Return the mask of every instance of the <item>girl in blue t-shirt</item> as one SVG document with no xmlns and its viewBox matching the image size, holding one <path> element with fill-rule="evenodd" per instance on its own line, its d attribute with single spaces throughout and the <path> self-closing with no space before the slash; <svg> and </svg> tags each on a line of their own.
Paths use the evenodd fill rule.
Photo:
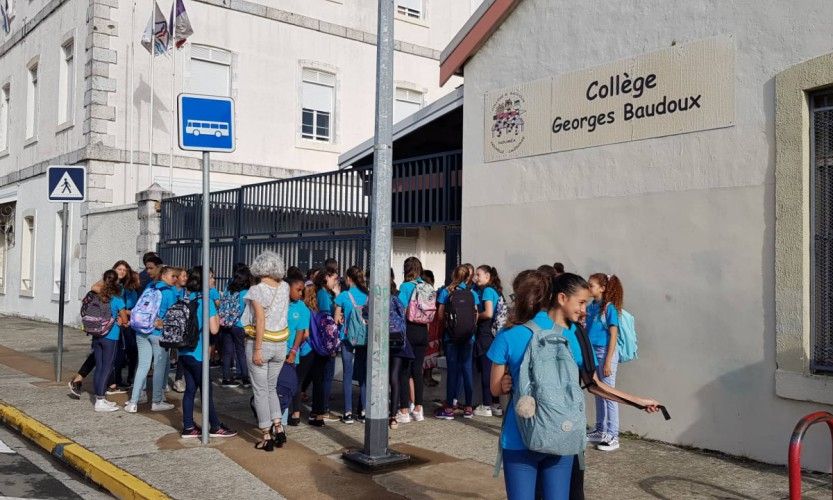
<svg viewBox="0 0 833 500">
<path fill-rule="evenodd" d="M 121 324 L 123 320 L 120 316 L 121 311 L 125 309 L 125 302 L 120 296 L 120 290 L 117 273 L 113 270 L 107 270 L 103 276 L 97 294 L 102 304 L 109 306 L 112 318 L 116 319 L 107 335 L 93 338 L 92 345 L 96 368 L 94 372 L 94 385 L 96 398 L 94 408 L 95 412 L 110 412 L 118 410 L 118 405 L 105 399 L 109 379 L 112 374 L 116 348 L 120 336 Z"/>
<path fill-rule="evenodd" d="M 611 387 L 615 387 L 619 356 L 617 346 L 619 317 L 623 304 L 623 290 L 621 282 L 617 276 L 597 273 L 589 277 L 589 289 L 593 300 L 587 308 L 587 331 L 597 359 L 597 369 L 600 380 Z M 597 449 L 604 451 L 613 451 L 619 448 L 619 408 L 617 403 L 597 397 L 595 398 L 596 418 L 595 429 L 588 434 L 588 441 L 597 445 Z"/>
<path fill-rule="evenodd" d="M 295 366 L 298 382 L 301 383 L 307 376 L 311 374 L 315 359 L 315 355 L 308 340 L 312 313 L 304 301 L 305 280 L 295 277 L 287 279 L 290 290 L 290 302 L 288 310 L 288 319 L 289 337 L 287 343 L 290 348 L 287 357 L 287 362 Z M 300 422 L 300 413 L 302 398 L 301 391 L 297 390 L 290 406 L 291 413 L 288 419 L 288 425 L 297 426 Z M 322 373 L 321 369 L 316 373 Z M 320 380 L 316 383 L 321 384 Z"/>
<path fill-rule="evenodd" d="M 355 346 L 351 345 L 346 335 L 346 329 L 349 325 L 351 315 L 359 311 L 356 307 L 367 307 L 368 293 L 364 272 L 358 266 L 352 266 L 346 272 L 345 283 L 348 289 L 339 293 L 334 302 L 335 306 L 335 322 L 341 326 L 342 344 L 343 381 L 344 401 L 344 412 L 340 420 L 346 424 L 352 424 L 354 420 L 352 409 L 353 405 L 353 391 L 352 380 L 356 380 L 360 387 L 360 400 L 361 406 L 358 416 L 360 422 L 364 422 L 364 410 L 366 402 L 366 368 L 367 346 Z"/>
<path fill-rule="evenodd" d="M 481 378 L 482 402 L 474 411 L 474 415 L 483 417 L 502 416 L 503 411 L 498 398 L 491 395 L 490 386 L 491 362 L 486 354 L 493 341 L 492 328 L 499 302 L 503 294 L 501 281 L 497 271 L 494 267 L 487 265 L 481 265 L 476 270 L 474 282 L 477 286 L 477 291 L 480 301 L 477 329 L 473 351 L 475 367 L 481 371 Z"/>
<path fill-rule="evenodd" d="M 335 315 L 335 297 L 340 293 L 339 276 L 336 270 L 326 268 L 322 268 L 314 279 L 318 312 L 325 312 L 331 315 Z M 329 408 L 329 403 L 333 378 L 335 369 L 335 356 L 331 356 L 327 361 L 324 369 L 323 382 L 325 408 L 324 419 L 334 420 L 337 418 L 332 415 Z"/>
<path fill-rule="evenodd" d="M 588 283 L 577 275 L 568 273 L 555 278 L 544 272 L 530 270 L 520 273 L 513 283 L 515 298 L 513 310 L 509 320 L 511 326 L 497 336 L 487 354 L 492 361 L 491 386 L 492 394 L 498 396 L 511 393 L 513 379 L 518 377 L 518 372 L 533 332 L 523 324 L 531 320 L 543 329 L 559 329 L 567 339 L 570 351 L 579 366 L 584 381 L 593 394 L 604 394 L 606 398 L 623 401 L 628 400 L 644 406 L 649 414 L 658 411 L 658 402 L 633 396 L 608 386 L 599 380 L 595 373 L 589 381 L 583 369 L 584 363 L 580 342 L 576 334 L 576 324 L 584 314 L 590 295 Z M 514 413 L 514 405 L 510 405 L 507 410 L 500 439 L 503 459 L 505 484 L 509 500 L 538 498 L 565 500 L 570 498 L 571 476 L 577 473 L 572 469 L 577 457 L 549 455 L 528 450 L 519 432 Z"/>
<path fill-rule="evenodd" d="M 239 316 L 232 326 L 221 329 L 222 340 L 220 343 L 222 347 L 222 371 L 223 375 L 221 385 L 225 387 L 237 387 L 241 385 L 247 388 L 251 386 L 245 349 L 245 341 L 246 337 L 241 319 L 246 305 L 245 299 L 250 288 L 256 281 L 247 265 L 243 263 L 237 263 L 234 269 L 234 275 L 225 293 L 233 298 L 236 293 Z M 236 366 L 237 374 L 237 379 L 233 376 L 232 365 Z"/>
<path fill-rule="evenodd" d="M 443 342 L 448 371 L 446 389 L 446 400 L 444 406 L 435 411 L 435 418 L 446 420 L 454 420 L 453 402 L 457 395 L 461 381 L 464 389 L 465 402 L 463 418 L 473 418 L 472 399 L 473 392 L 472 377 L 472 355 L 474 343 L 474 331 L 465 341 L 459 342 L 452 341 L 449 332 L 445 331 L 443 337 Z M 468 288 L 474 299 L 475 310 L 471 311 L 471 315 L 476 315 L 480 300 L 476 292 L 466 286 L 470 279 L 470 270 L 466 264 L 455 267 L 450 285 L 440 290 L 437 299 L 438 308 L 437 313 L 440 317 L 445 318 L 446 306 L 451 296 L 455 291 Z M 467 311 L 456 311 L 458 315 L 467 314 Z"/>
</svg>

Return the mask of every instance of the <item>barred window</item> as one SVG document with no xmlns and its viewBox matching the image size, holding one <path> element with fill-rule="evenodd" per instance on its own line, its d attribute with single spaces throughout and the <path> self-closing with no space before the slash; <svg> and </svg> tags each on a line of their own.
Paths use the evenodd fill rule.
<svg viewBox="0 0 833 500">
<path fill-rule="evenodd" d="M 828 372 L 833 374 L 833 88 L 826 91 L 811 95 L 811 208 L 811 221 L 814 237 L 811 244 L 812 272 L 811 290 L 812 316 L 812 340 L 813 350 L 811 364 L 811 369 L 817 372 Z"/>
</svg>

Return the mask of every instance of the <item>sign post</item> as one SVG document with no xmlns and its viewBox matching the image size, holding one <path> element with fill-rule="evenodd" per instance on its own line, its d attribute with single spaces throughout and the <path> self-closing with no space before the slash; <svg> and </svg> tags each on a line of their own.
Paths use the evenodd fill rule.
<svg viewBox="0 0 833 500">
<path fill-rule="evenodd" d="M 390 0 L 378 0 L 378 23 L 375 139 L 371 212 L 372 229 L 371 234 L 370 311 L 367 357 L 368 386 L 367 395 L 369 410 L 366 419 L 364 449 L 346 452 L 343 458 L 370 471 L 409 461 L 409 456 L 390 451 L 388 447 L 389 390 L 389 326 L 391 235 L 392 145 L 394 10 L 394 2 Z"/>
<path fill-rule="evenodd" d="M 82 202 L 86 200 L 86 168 L 82 166 L 49 166 L 47 171 L 48 185 L 48 201 L 62 203 L 62 230 L 59 293 L 57 352 L 55 366 L 55 377 L 57 383 L 61 381 L 63 350 L 63 336 L 66 289 L 66 261 L 69 218 L 69 202 Z"/>
<path fill-rule="evenodd" d="M 232 98 L 189 94 L 179 94 L 178 109 L 179 147 L 184 150 L 199 151 L 203 152 L 202 159 L 202 271 L 202 356 L 203 360 L 202 369 L 201 399 L 202 413 L 202 444 L 209 444 L 209 400 L 208 393 L 210 389 L 209 368 L 209 307 L 210 231 L 210 151 L 225 152 L 233 152 L 235 148 L 234 109 L 234 102 Z"/>
</svg>

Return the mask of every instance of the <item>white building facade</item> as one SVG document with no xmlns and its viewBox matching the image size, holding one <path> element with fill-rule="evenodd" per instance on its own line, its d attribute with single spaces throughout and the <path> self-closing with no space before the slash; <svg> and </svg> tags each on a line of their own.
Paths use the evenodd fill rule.
<svg viewBox="0 0 833 500">
<path fill-rule="evenodd" d="M 443 53 L 441 75 L 463 74 L 465 79 L 463 160 L 465 165 L 462 225 L 463 261 L 495 265 L 507 282 L 519 271 L 559 261 L 583 276 L 598 272 L 618 274 L 625 287 L 625 307 L 638 318 L 639 360 L 620 366 L 617 386 L 634 393 L 656 397 L 672 411 L 672 421 L 622 408 L 622 429 L 655 439 L 727 452 L 773 463 L 785 463 L 791 431 L 799 418 L 815 410 L 831 410 L 833 387 L 831 372 L 827 241 L 829 237 L 827 163 L 833 149 L 830 90 L 833 86 L 833 33 L 811 27 L 830 10 L 822 0 L 776 1 L 591 3 L 535 0 L 487 1 Z M 828 430 L 814 428 L 805 439 L 804 466 L 830 470 Z"/>
<path fill-rule="evenodd" d="M 68 319 L 74 321 L 80 296 L 117 259 L 122 258 L 139 268 L 141 252 L 155 248 L 155 234 L 140 234 L 135 196 L 154 182 L 178 195 L 196 192 L 201 188 L 199 156 L 177 149 L 174 96 L 182 91 L 231 96 L 236 100 L 237 151 L 212 157 L 212 191 L 261 181 L 335 169 L 339 154 L 372 134 L 374 115 L 376 2 L 367 0 L 296 0 L 279 2 L 195 0 L 185 2 L 194 32 L 182 49 L 154 59 L 139 43 L 154 4 L 147 0 L 11 0 L 11 32 L 0 32 L 0 227 L 5 238 L 0 243 L 0 313 L 56 320 L 60 235 L 60 205 L 46 202 L 46 167 L 55 164 L 84 164 L 88 170 L 88 202 L 70 207 Z M 461 80 L 437 85 L 439 53 L 475 8 L 472 1 L 397 0 L 395 71 L 395 118 L 404 117 L 452 90 Z M 167 16 L 171 6 L 159 4 Z"/>
</svg>

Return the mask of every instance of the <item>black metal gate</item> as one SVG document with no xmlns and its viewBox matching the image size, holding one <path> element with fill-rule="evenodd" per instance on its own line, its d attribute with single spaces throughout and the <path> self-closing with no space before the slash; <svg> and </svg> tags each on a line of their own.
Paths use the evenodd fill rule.
<svg viewBox="0 0 833 500">
<path fill-rule="evenodd" d="M 250 262 L 259 252 L 269 249 L 278 252 L 288 264 L 305 270 L 322 265 L 326 258 L 334 258 L 344 265 L 358 265 L 366 269 L 370 260 L 370 236 L 369 221 L 372 168 L 361 168 L 329 172 L 250 185 L 210 194 L 210 263 L 222 287 L 230 279 L 234 262 Z M 459 232 L 462 186 L 462 154 L 460 150 L 433 155 L 396 161 L 393 166 L 392 225 L 397 228 L 433 226 L 450 226 L 458 228 L 455 254 L 459 262 Z M 163 260 L 172 265 L 187 267 L 200 261 L 201 235 L 201 194 L 168 198 L 161 203 L 161 239 L 158 250 Z"/>
</svg>

